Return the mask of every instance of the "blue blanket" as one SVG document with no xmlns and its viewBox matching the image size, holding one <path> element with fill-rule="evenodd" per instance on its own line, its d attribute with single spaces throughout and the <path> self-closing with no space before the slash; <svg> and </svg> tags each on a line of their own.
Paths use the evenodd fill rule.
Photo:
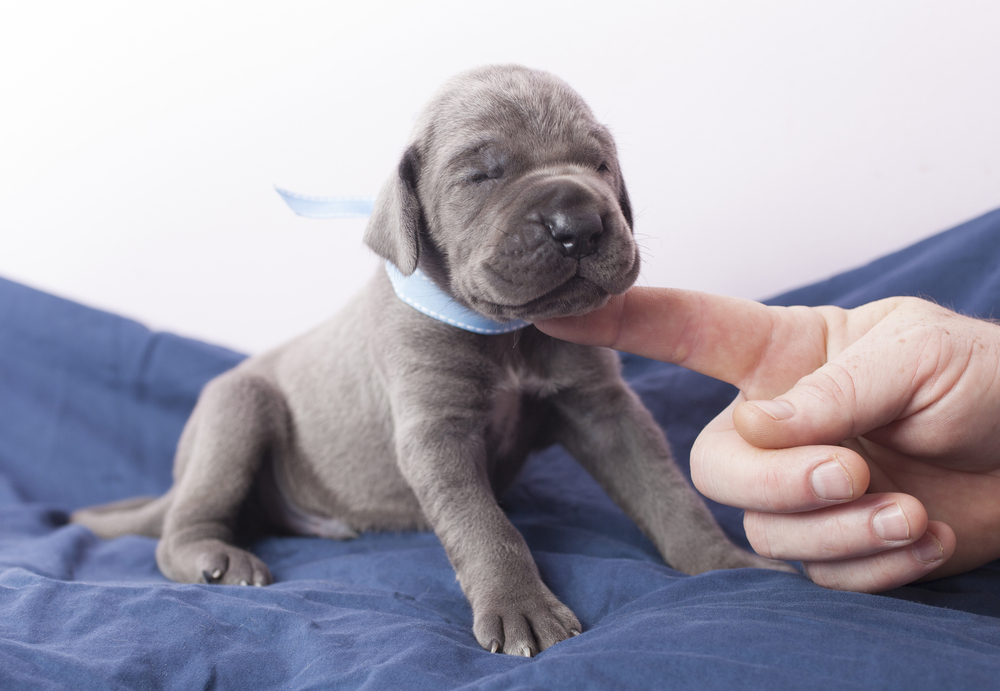
<svg viewBox="0 0 1000 691">
<path fill-rule="evenodd" d="M 556 688 L 677 689 L 896 688 L 900 689 L 997 688 L 1000 676 L 1000 562 L 964 575 L 877 595 L 831 592 L 800 576 L 753 569 L 688 576 L 666 566 L 651 544 L 561 447 L 536 454 L 502 503 L 531 548 L 546 582 L 580 619 L 586 632 L 530 659 L 490 654 L 479 647 L 471 634 L 471 612 L 434 534 L 367 534 L 348 542 L 288 537 L 265 538 L 252 548 L 271 566 L 277 583 L 265 588 L 174 584 L 160 575 L 154 561 L 155 541 L 137 536 L 104 541 L 66 520 L 68 510 L 133 495 L 162 493 L 169 485 L 172 455 L 180 430 L 204 382 L 241 361 L 241 354 L 172 335 L 151 332 L 137 323 L 0 280 L 0 689 L 353 689 Z M 834 304 L 849 306 L 896 294 L 925 295 L 966 313 L 990 317 L 1000 305 L 1000 210 L 850 272 L 777 298 L 775 304 Z M 682 465 L 698 432 L 735 394 L 731 387 L 674 367 L 624 355 L 626 375 L 666 430 Z M 745 545 L 739 511 L 716 505 L 712 509 L 731 537 Z"/>
</svg>

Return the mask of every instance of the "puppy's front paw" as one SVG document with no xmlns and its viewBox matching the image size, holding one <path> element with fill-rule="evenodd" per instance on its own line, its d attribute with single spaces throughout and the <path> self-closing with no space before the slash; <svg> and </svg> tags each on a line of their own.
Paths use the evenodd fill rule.
<svg viewBox="0 0 1000 691">
<path fill-rule="evenodd" d="M 490 592 L 482 595 L 474 606 L 474 634 L 482 647 L 489 651 L 530 657 L 563 640 L 581 633 L 582 627 L 573 612 L 558 600 L 544 584 L 539 583 L 538 587 L 526 592 Z"/>
<path fill-rule="evenodd" d="M 737 563 L 726 568 L 760 568 L 786 572 L 788 573 L 799 574 L 799 571 L 786 562 L 767 558 L 754 554 L 747 553 L 740 550 L 745 555 L 741 558 L 737 558 Z"/>
<path fill-rule="evenodd" d="M 799 573 L 796 569 L 786 562 L 765 558 L 755 553 L 744 550 L 728 542 L 720 540 L 712 549 L 706 547 L 696 558 L 700 561 L 694 568 L 690 570 L 671 564 L 675 568 L 684 572 L 693 574 L 711 570 L 745 568 L 758 568 L 795 573 Z"/>
</svg>

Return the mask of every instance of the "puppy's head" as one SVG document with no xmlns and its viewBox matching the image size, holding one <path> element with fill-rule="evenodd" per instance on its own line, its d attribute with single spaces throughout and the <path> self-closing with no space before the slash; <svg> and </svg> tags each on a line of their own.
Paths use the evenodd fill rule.
<svg viewBox="0 0 1000 691">
<path fill-rule="evenodd" d="M 364 238 L 371 248 L 409 275 L 418 266 L 456 300 L 479 313 L 498 320 L 524 319 L 528 321 L 583 313 L 603 305 L 611 295 L 627 291 L 638 275 L 639 259 L 632 233 L 631 210 L 612 138 L 570 86 L 546 73 L 515 66 L 494 66 L 463 73 L 444 86 L 423 112 L 396 172 L 381 190 Z"/>
</svg>

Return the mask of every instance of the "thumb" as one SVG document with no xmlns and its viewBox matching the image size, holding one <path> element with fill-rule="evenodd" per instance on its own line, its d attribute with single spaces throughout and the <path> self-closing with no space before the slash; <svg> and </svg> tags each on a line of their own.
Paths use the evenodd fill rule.
<svg viewBox="0 0 1000 691">
<path fill-rule="evenodd" d="M 787 392 L 771 400 L 750 400 L 738 405 L 733 411 L 733 422 L 740 436 L 755 447 L 773 449 L 817 445 L 834 445 L 895 421 L 906 409 L 919 385 L 915 364 L 908 363 L 905 353 L 890 353 L 885 345 L 879 346 L 859 341 L 844 351 L 833 360 L 801 379 Z"/>
</svg>

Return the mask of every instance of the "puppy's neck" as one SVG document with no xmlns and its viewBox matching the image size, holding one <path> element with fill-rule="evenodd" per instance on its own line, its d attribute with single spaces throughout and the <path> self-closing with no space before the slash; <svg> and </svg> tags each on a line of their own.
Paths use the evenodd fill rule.
<svg viewBox="0 0 1000 691">
<path fill-rule="evenodd" d="M 396 295 L 410 306 L 429 317 L 467 331 L 487 335 L 496 335 L 509 333 L 525 327 L 529 323 L 519 320 L 501 322 L 490 319 L 463 306 L 442 290 L 425 274 L 418 268 L 409 276 L 404 276 L 392 263 L 387 261 L 385 267 Z"/>
</svg>

